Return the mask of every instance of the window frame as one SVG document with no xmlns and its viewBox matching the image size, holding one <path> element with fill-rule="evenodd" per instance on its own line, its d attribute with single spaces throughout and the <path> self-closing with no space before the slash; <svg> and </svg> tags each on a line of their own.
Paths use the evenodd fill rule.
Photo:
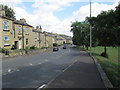
<svg viewBox="0 0 120 90">
<path fill-rule="evenodd" d="M 9 40 L 10 42 L 9 36 L 5 35 L 4 38 L 4 45 L 7 46 L 5 45 L 10 45 L 10 44 Z M 6 36 L 7 38 L 8 39 L 5 38 Z"/>
<path fill-rule="evenodd" d="M 9 21 L 3 21 L 3 27 L 5 31 L 9 31 Z M 7 22 L 6 24 L 4 23 Z M 7 27 L 7 28 L 6 29 L 6 27 Z"/>
</svg>

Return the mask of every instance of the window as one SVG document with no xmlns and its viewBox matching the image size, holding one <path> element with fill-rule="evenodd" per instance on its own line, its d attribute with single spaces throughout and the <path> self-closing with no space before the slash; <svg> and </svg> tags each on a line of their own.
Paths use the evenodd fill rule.
<svg viewBox="0 0 120 90">
<path fill-rule="evenodd" d="M 8 21 L 4 21 L 3 25 L 4 23 L 4 30 L 10 30 L 8 29 L 9 25 Z"/>
<path fill-rule="evenodd" d="M 28 28 L 26 26 L 26 32 L 28 32 Z"/>
<path fill-rule="evenodd" d="M 9 37 L 8 36 L 4 36 L 4 39 L 5 41 L 9 41 Z"/>
<path fill-rule="evenodd" d="M 26 40 L 26 45 L 28 45 L 28 37 Z"/>
<path fill-rule="evenodd" d="M 20 34 L 21 28 L 21 26 L 18 26 L 18 31 Z"/>
<path fill-rule="evenodd" d="M 9 45 L 9 37 L 8 36 L 4 36 L 4 45 Z"/>
</svg>

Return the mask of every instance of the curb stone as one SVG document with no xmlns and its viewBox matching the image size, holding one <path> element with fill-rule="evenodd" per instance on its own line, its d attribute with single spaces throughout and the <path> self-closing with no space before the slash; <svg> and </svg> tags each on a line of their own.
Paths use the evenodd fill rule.
<svg viewBox="0 0 120 90">
<path fill-rule="evenodd" d="M 86 51 L 89 55 L 94 61 L 96 65 L 102 80 L 106 88 L 113 88 L 113 86 L 109 79 L 108 78 L 106 74 L 99 63 L 98 62 L 96 58 L 90 55 L 88 51 Z"/>
</svg>

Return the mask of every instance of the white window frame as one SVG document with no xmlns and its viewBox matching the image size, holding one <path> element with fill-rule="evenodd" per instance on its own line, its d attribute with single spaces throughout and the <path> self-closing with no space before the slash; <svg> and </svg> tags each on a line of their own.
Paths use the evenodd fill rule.
<svg viewBox="0 0 120 90">
<path fill-rule="evenodd" d="M 26 32 L 28 32 L 28 27 L 26 27 Z"/>
<path fill-rule="evenodd" d="M 10 45 L 9 42 L 10 41 L 9 36 L 5 36 L 4 35 L 4 45 Z M 5 37 L 9 38 L 7 39 L 5 39 Z M 5 43 L 6 42 L 8 42 L 8 44 Z"/>
<path fill-rule="evenodd" d="M 3 26 L 5 31 L 6 30 L 6 31 L 9 30 L 9 22 L 7 21 L 3 21 Z M 5 22 L 7 22 L 7 24 L 5 25 Z M 8 29 L 5 28 L 6 25 L 7 28 Z"/>
<path fill-rule="evenodd" d="M 18 32 L 22 31 L 21 30 L 21 26 L 18 26 Z"/>
</svg>

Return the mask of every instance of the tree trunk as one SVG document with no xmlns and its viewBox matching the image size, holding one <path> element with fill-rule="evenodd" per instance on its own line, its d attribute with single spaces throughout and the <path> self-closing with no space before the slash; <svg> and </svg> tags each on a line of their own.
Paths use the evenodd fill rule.
<svg viewBox="0 0 120 90">
<path fill-rule="evenodd" d="M 107 48 L 108 47 L 104 46 L 104 51 L 105 57 L 107 54 Z"/>
</svg>

